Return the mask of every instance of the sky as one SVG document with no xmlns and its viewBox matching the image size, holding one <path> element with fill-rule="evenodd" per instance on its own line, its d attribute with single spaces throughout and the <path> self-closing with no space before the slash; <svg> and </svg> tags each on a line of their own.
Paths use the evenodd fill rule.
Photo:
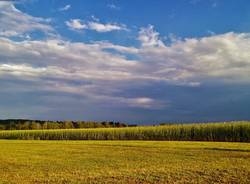
<svg viewBox="0 0 250 184">
<path fill-rule="evenodd" d="M 0 119 L 14 118 L 50 120 L 76 120 L 117 121 L 141 124 L 154 124 L 162 122 L 197 122 L 243 120 L 250 120 L 250 0 L 156 0 L 152 1 L 136 0 L 27 0 L 6 1 L 0 0 Z"/>
</svg>

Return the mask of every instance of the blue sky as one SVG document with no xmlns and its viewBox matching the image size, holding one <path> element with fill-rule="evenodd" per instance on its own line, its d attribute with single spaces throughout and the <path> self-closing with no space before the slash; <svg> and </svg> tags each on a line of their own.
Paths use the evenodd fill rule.
<svg viewBox="0 0 250 184">
<path fill-rule="evenodd" d="M 110 120 L 148 124 L 163 122 L 188 122 L 211 121 L 249 120 L 250 91 L 250 3 L 246 0 L 179 0 L 173 1 L 159 0 L 155 1 L 133 0 L 76 0 L 72 1 L 60 0 L 23 0 L 19 1 L 0 1 L 0 118 L 21 118 L 63 120 Z"/>
</svg>

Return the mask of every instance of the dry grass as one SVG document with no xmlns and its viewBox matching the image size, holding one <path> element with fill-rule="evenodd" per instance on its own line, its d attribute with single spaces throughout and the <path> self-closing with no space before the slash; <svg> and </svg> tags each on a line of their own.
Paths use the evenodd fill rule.
<svg viewBox="0 0 250 184">
<path fill-rule="evenodd" d="M 2 140 L 0 143 L 0 183 L 76 183 L 161 183 L 200 183 L 204 184 L 209 183 L 250 183 L 250 143 L 189 142 L 147 141 L 32 141 L 10 140 Z"/>
</svg>

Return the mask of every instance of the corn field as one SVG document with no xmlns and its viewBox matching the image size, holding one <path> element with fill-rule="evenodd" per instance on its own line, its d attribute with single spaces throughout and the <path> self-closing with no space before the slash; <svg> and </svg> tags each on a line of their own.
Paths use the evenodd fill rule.
<svg viewBox="0 0 250 184">
<path fill-rule="evenodd" d="M 217 123 L 195 124 L 181 124 L 158 126 L 144 126 L 136 127 L 114 128 L 73 129 L 39 130 L 6 130 L 0 131 L 0 139 L 16 139 L 39 140 L 154 140 L 177 141 L 216 141 L 239 142 L 250 142 L 250 122 L 228 122 L 226 123 Z"/>
</svg>

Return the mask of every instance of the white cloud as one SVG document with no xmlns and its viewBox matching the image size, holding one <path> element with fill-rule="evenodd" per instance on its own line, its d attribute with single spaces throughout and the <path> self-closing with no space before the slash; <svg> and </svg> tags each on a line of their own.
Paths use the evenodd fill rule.
<svg viewBox="0 0 250 184">
<path fill-rule="evenodd" d="M 138 98 L 124 99 L 125 103 L 126 103 L 130 106 L 132 107 L 136 107 L 152 109 L 152 108 L 156 109 L 160 109 L 167 106 L 167 104 L 157 100 L 151 98 L 145 97 L 136 97 Z"/>
<path fill-rule="evenodd" d="M 65 7 L 59 8 L 59 11 L 66 11 L 70 9 L 71 7 L 71 5 L 69 4 L 67 5 L 63 6 Z"/>
<path fill-rule="evenodd" d="M 40 75 L 47 71 L 47 69 L 45 68 L 34 68 L 30 66 L 23 64 L 19 65 L 13 64 L 0 64 L 0 69 L 1 73 L 0 75 L 10 74 L 18 76 L 35 76 Z"/>
<path fill-rule="evenodd" d="M 11 30 L 13 31 L 4 31 L 0 32 L 0 36 L 10 37 L 19 35 L 19 33 L 15 31 Z"/>
<path fill-rule="evenodd" d="M 207 81 L 225 82 L 239 82 L 249 83 L 250 75 L 250 56 L 249 52 L 250 48 L 250 35 L 246 33 L 228 33 L 220 35 L 215 35 L 198 39 L 192 38 L 181 40 L 177 40 L 173 43 L 169 45 L 165 45 L 159 38 L 159 34 L 154 31 L 150 28 L 151 37 L 146 30 L 148 36 L 154 39 L 140 39 L 144 42 L 140 48 L 127 47 L 113 44 L 108 42 L 97 42 L 90 44 L 68 42 L 63 40 L 29 41 L 16 42 L 5 38 L 0 39 L 0 78 L 5 79 L 11 79 L 37 82 L 37 90 L 41 90 L 58 91 L 66 93 L 70 93 L 84 96 L 94 103 L 105 103 L 109 101 L 114 104 L 124 106 L 156 109 L 165 107 L 167 105 L 151 97 L 145 97 L 145 94 L 140 93 L 135 96 L 129 97 L 114 95 L 118 93 L 134 87 L 142 86 L 156 82 L 163 82 L 174 85 L 185 85 L 194 86 L 201 85 Z M 126 54 L 131 54 L 136 56 L 138 60 L 130 60 L 126 58 Z M 105 49 L 113 49 L 120 52 L 117 54 L 111 53 Z M 35 90 L 34 87 L 30 90 Z"/>
<path fill-rule="evenodd" d="M 89 21 L 88 26 L 90 30 L 94 30 L 98 32 L 108 32 L 112 31 L 127 30 L 126 26 L 124 25 L 114 24 L 110 23 L 104 24 L 97 22 L 90 22 Z"/>
<path fill-rule="evenodd" d="M 160 109 L 165 107 L 169 105 L 167 102 L 164 102 L 164 103 L 158 100 L 152 98 L 146 97 L 121 97 L 115 96 L 97 95 L 91 95 L 87 97 L 91 98 L 95 103 L 102 105 L 104 104 L 108 104 L 109 108 L 111 106 L 131 107 L 135 108 L 152 109 Z"/>
<path fill-rule="evenodd" d="M 150 25 L 149 26 L 145 28 L 141 28 L 139 34 L 138 40 L 141 42 L 143 47 L 152 46 L 164 46 L 164 45 L 160 39 L 159 37 L 159 33 L 154 31 L 154 26 Z"/>
<path fill-rule="evenodd" d="M 137 100 L 138 97 L 130 97 L 114 96 L 113 92 L 120 88 L 120 90 L 125 89 L 128 84 L 124 81 L 131 81 L 139 77 L 130 72 L 136 69 L 138 64 L 132 60 L 128 60 L 120 55 L 114 55 L 103 50 L 106 48 L 114 48 L 126 53 L 126 51 L 133 52 L 137 49 L 133 48 L 130 49 L 126 47 L 118 46 L 106 43 L 96 43 L 92 44 L 74 43 L 66 42 L 62 40 L 32 41 L 15 42 L 8 39 L 0 39 L 0 79 L 8 79 L 26 81 L 32 81 L 38 84 L 37 89 L 33 87 L 31 88 L 27 86 L 25 90 L 43 90 L 70 93 L 85 96 L 93 102 L 107 102 L 107 100 L 115 104 L 126 106 L 146 108 L 154 108 L 159 106 L 154 100 L 150 101 L 144 100 Z M 135 102 L 131 101 L 135 98 Z M 123 86 L 121 88 L 117 86 Z M 76 81 L 77 85 L 74 84 Z"/>
<path fill-rule="evenodd" d="M 75 30 L 85 30 L 83 29 L 93 30 L 99 32 L 104 32 L 119 31 L 123 30 L 127 31 L 128 30 L 125 25 L 113 23 L 108 23 L 104 24 L 99 22 L 90 21 L 86 23 L 84 23 L 79 19 L 71 19 L 70 21 L 66 21 L 65 23 L 70 29 Z"/>
<path fill-rule="evenodd" d="M 131 53 L 137 53 L 137 49 L 112 44 L 105 42 L 97 42 L 92 44 L 76 43 L 67 42 L 62 40 L 30 41 L 15 42 L 8 39 L 0 39 L 0 78 L 25 81 L 32 81 L 38 84 L 37 89 L 31 88 L 27 86 L 27 90 L 43 90 L 70 93 L 85 96 L 93 102 L 111 102 L 115 105 L 126 106 L 140 108 L 161 108 L 164 106 L 161 102 L 149 97 L 141 97 L 140 95 L 132 97 L 125 97 L 112 94 L 121 91 L 134 85 L 137 86 L 143 81 L 151 80 L 151 76 L 143 75 L 139 70 L 141 67 L 138 61 L 126 59 L 122 54 Z M 104 49 L 111 48 L 120 52 L 121 54 L 112 54 Z"/>
<path fill-rule="evenodd" d="M 114 104 L 124 106 L 156 109 L 165 107 L 167 105 L 143 93 L 139 93 L 135 96 L 127 97 L 118 94 L 134 87 L 142 87 L 150 83 L 159 82 L 163 82 L 174 85 L 185 85 L 194 86 L 201 85 L 207 81 L 225 82 L 238 82 L 249 83 L 250 75 L 250 56 L 249 52 L 250 48 L 250 35 L 247 33 L 229 33 L 200 38 L 201 39 L 192 38 L 181 40 L 177 40 L 173 43 L 169 45 L 165 45 L 159 38 L 159 34 L 150 28 L 150 31 L 141 31 L 139 37 L 143 34 L 147 35 L 150 39 L 146 38 L 140 39 L 143 45 L 139 48 L 127 47 L 106 42 L 97 42 L 89 44 L 81 43 L 74 43 L 61 40 L 55 40 L 33 41 L 29 40 L 20 42 L 14 41 L 4 38 L 0 38 L 0 78 L 25 81 L 32 81 L 38 84 L 36 89 L 26 86 L 27 90 L 45 90 L 76 94 L 84 96 L 94 103 L 105 103 L 109 101 Z M 136 60 L 127 59 L 126 54 L 131 54 L 136 56 Z M 120 52 L 116 54 L 105 49 L 113 49 Z"/>
<path fill-rule="evenodd" d="M 74 30 L 78 30 L 87 29 L 88 26 L 85 24 L 81 23 L 81 20 L 79 19 L 71 19 L 70 21 L 66 21 L 65 23 L 70 29 Z"/>
<path fill-rule="evenodd" d="M 93 15 L 91 15 L 91 19 L 92 19 L 97 22 L 101 21 L 100 20 L 100 19 Z"/>
<path fill-rule="evenodd" d="M 72 42 L 57 38 L 48 38 L 45 40 L 31 40 L 26 38 L 31 31 L 38 30 L 45 32 L 50 32 L 54 31 L 52 27 L 48 25 L 49 20 L 28 15 L 17 10 L 12 3 L 6 2 L 0 2 L 0 21 L 1 25 L 0 30 L 0 80 L 15 81 L 23 85 L 21 90 L 20 85 L 14 90 L 47 91 L 74 94 L 81 96 L 94 103 L 106 103 L 111 102 L 115 105 L 125 106 L 138 108 L 155 109 L 163 108 L 167 105 L 143 92 L 137 93 L 128 97 L 122 93 L 135 88 L 142 88 L 147 85 L 160 82 L 165 84 L 197 86 L 206 83 L 207 81 L 220 82 L 230 82 L 245 83 L 249 84 L 250 78 L 250 33 L 228 33 L 199 38 L 190 38 L 184 39 L 174 38 L 170 44 L 165 44 L 162 40 L 159 33 L 155 31 L 152 24 L 145 28 L 141 28 L 138 36 L 141 46 L 137 48 L 119 45 L 115 45 L 109 42 L 99 41 L 101 42 L 84 43 Z M 81 30 L 88 29 L 103 32 L 126 29 L 126 27 L 116 24 L 103 24 L 97 21 L 92 21 L 85 23 L 78 19 L 73 19 L 65 23 L 74 30 Z M 24 37 L 23 41 L 17 41 L 7 38 L 16 35 Z"/>
<path fill-rule="evenodd" d="M 36 31 L 41 31 L 48 35 L 53 33 L 55 32 L 53 28 L 49 25 L 50 19 L 43 18 L 39 17 L 34 17 L 22 12 L 15 8 L 14 4 L 14 1 L 0 1 L 0 35 L 3 36 L 8 37 L 17 36 L 24 37 L 24 34 L 29 32 Z"/>
<path fill-rule="evenodd" d="M 159 38 L 159 34 L 152 30 L 152 26 L 146 29 L 144 27 L 140 32 L 139 39 L 142 43 L 142 48 L 139 52 L 142 61 L 151 68 L 151 74 L 155 76 L 161 77 L 174 82 L 183 82 L 187 84 L 198 84 L 207 81 L 205 80 L 249 82 L 250 76 L 249 72 L 250 70 L 250 62 L 249 60 L 250 56 L 249 52 L 250 46 L 250 33 L 234 33 L 232 32 L 219 35 L 212 35 L 208 37 L 198 38 L 190 38 L 182 40 L 180 39 L 169 45 L 165 45 Z"/>
<path fill-rule="evenodd" d="M 114 10 L 120 10 L 120 7 L 114 4 L 108 4 L 107 7 Z"/>
</svg>

